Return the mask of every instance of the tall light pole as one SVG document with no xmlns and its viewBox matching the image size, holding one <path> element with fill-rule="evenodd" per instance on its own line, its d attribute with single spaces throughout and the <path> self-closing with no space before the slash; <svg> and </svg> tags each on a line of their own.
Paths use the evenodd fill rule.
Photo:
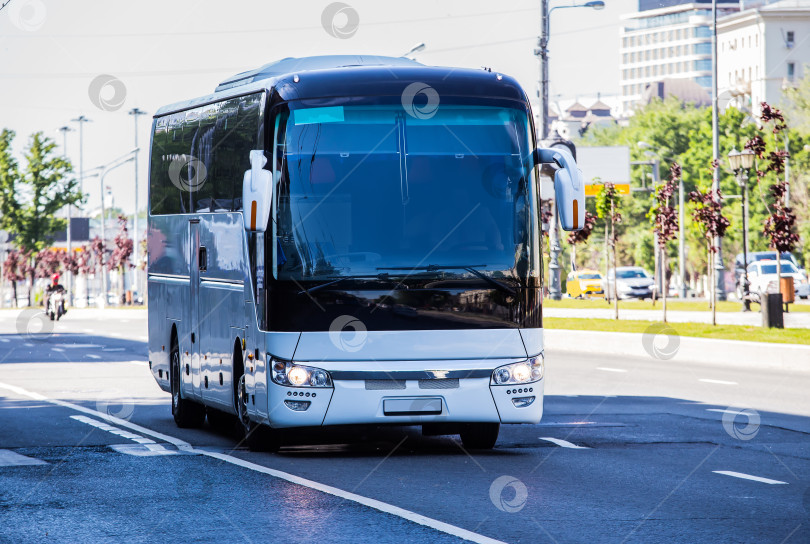
<svg viewBox="0 0 810 544">
<path fill-rule="evenodd" d="M 541 0 L 541 35 L 538 41 L 538 46 L 533 53 L 538 57 L 540 64 L 541 114 L 541 121 L 539 129 L 539 140 L 545 140 L 548 136 L 548 112 L 549 104 L 548 93 L 548 44 L 550 37 L 550 14 L 556 9 L 576 8 L 583 7 L 598 10 L 604 9 L 605 3 L 601 0 L 593 0 L 581 5 L 571 5 L 555 6 L 549 10 L 549 0 Z M 550 277 L 549 293 L 552 299 L 557 300 L 561 299 L 561 290 L 559 256 L 561 250 L 559 237 L 556 201 L 552 201 L 552 216 L 550 224 L 549 241 L 550 251 L 549 271 Z"/>
<path fill-rule="evenodd" d="M 754 154 L 751 150 L 747 149 L 740 152 L 733 148 L 728 155 L 729 164 L 731 168 L 735 173 L 737 183 L 743 191 L 742 200 L 743 244 L 743 268 L 742 287 L 742 311 L 746 312 L 750 311 L 748 268 L 747 249 L 747 228 L 748 230 L 747 219 L 748 183 L 748 170 L 754 165 Z"/>
<path fill-rule="evenodd" d="M 104 269 L 104 258 L 106 251 L 105 206 L 104 205 L 104 179 L 109 172 L 137 158 L 138 148 L 135 148 L 126 154 L 100 168 L 99 182 L 101 201 L 101 237 L 102 243 L 105 249 L 102 254 L 101 273 L 102 277 L 102 287 L 101 308 L 105 307 L 107 303 L 107 275 Z"/>
<path fill-rule="evenodd" d="M 136 290 L 140 292 L 139 276 L 138 272 L 139 258 L 139 202 L 138 179 L 138 162 L 137 157 L 138 149 L 138 117 L 147 113 L 136 107 L 130 110 L 128 114 L 133 116 L 135 133 L 134 134 L 135 157 L 134 164 L 134 177 L 135 197 L 134 201 L 135 207 L 135 212 L 133 222 L 133 247 L 135 267 L 133 271 L 133 283 Z"/>
<path fill-rule="evenodd" d="M 713 197 L 720 204 L 719 193 L 720 188 L 719 147 L 718 98 L 717 52 L 717 0 L 712 0 L 712 17 L 713 21 L 712 30 L 712 124 L 713 164 L 713 181 L 712 185 Z M 724 281 L 724 267 L 722 251 L 722 240 L 718 235 L 713 242 L 716 250 L 714 272 L 714 287 L 717 300 L 724 301 L 726 297 Z"/>
<path fill-rule="evenodd" d="M 80 192 L 83 192 L 83 179 L 84 175 L 83 162 L 83 124 L 87 122 L 91 122 L 91 120 L 87 118 L 83 115 L 81 115 L 75 119 L 72 119 L 71 122 L 75 122 L 79 124 L 79 186 Z"/>
<path fill-rule="evenodd" d="M 597 10 L 604 9 L 605 5 L 604 1 L 600 0 L 595 0 L 579 5 L 571 5 L 555 6 L 549 10 L 549 0 L 541 0 L 541 35 L 538 41 L 538 47 L 534 50 L 534 54 L 538 57 L 540 64 L 540 79 L 541 99 L 542 103 L 541 108 L 541 124 L 539 132 L 540 140 L 545 139 L 548 135 L 548 107 L 549 103 L 548 94 L 548 44 L 550 37 L 550 15 L 555 9 L 578 8 L 582 7 Z"/>
<path fill-rule="evenodd" d="M 72 204 L 68 204 L 67 209 L 66 245 L 68 257 L 72 257 Z M 67 287 L 68 305 L 73 306 L 73 296 L 72 273 L 67 270 Z M 67 126 L 63 126 L 58 129 L 62 134 L 63 138 L 63 156 L 67 161 L 67 133 L 74 130 Z"/>
</svg>

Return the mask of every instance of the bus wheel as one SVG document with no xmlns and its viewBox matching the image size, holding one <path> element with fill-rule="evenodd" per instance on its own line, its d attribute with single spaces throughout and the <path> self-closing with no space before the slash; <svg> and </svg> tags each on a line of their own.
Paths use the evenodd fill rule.
<svg viewBox="0 0 810 544">
<path fill-rule="evenodd" d="M 205 420 L 205 411 L 204 406 L 187 399 L 183 399 L 181 393 L 180 362 L 179 347 L 176 338 L 173 338 L 170 359 L 171 374 L 170 375 L 170 382 L 172 398 L 172 413 L 177 426 L 181 428 L 194 428 L 202 426 Z"/>
<path fill-rule="evenodd" d="M 469 423 L 462 425 L 460 436 L 464 446 L 469 449 L 492 449 L 498 438 L 500 423 Z"/>
</svg>

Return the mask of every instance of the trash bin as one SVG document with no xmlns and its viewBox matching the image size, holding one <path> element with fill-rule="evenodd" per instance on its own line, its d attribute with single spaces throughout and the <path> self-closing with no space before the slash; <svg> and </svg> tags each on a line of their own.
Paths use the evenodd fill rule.
<svg viewBox="0 0 810 544">
<path fill-rule="evenodd" d="M 780 293 L 766 293 L 762 295 L 761 305 L 762 325 L 765 328 L 784 328 L 782 294 Z"/>
<path fill-rule="evenodd" d="M 782 302 L 785 304 L 795 303 L 795 292 L 794 279 L 791 277 L 781 277 L 780 280 L 780 291 L 782 295 Z"/>
</svg>

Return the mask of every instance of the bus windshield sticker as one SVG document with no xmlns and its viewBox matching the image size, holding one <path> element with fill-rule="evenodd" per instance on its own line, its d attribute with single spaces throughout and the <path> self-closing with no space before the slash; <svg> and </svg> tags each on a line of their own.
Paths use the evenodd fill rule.
<svg viewBox="0 0 810 544">
<path fill-rule="evenodd" d="M 344 111 L 342 106 L 333 106 L 331 107 L 325 107 L 302 109 L 294 110 L 294 125 L 300 125 L 320 123 L 344 122 Z"/>
</svg>

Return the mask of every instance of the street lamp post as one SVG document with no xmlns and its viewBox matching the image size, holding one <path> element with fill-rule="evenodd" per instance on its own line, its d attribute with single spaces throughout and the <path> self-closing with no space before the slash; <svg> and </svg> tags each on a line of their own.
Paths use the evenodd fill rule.
<svg viewBox="0 0 810 544">
<path fill-rule="evenodd" d="M 742 294 L 742 311 L 746 312 L 750 311 L 749 284 L 748 274 L 747 270 L 748 266 L 747 251 L 747 211 L 748 189 L 748 170 L 754 165 L 754 153 L 750 150 L 746 149 L 740 152 L 733 148 L 728 155 L 729 164 L 735 175 L 737 183 L 742 190 L 742 207 L 743 261 Z"/>
<path fill-rule="evenodd" d="M 605 2 L 601 0 L 595 0 L 579 5 L 571 5 L 555 6 L 549 10 L 549 0 L 541 0 L 541 35 L 538 41 L 538 46 L 534 51 L 540 62 L 540 73 L 541 79 L 540 84 L 542 105 L 541 106 L 541 124 L 539 134 L 541 140 L 546 138 L 548 134 L 548 107 L 549 103 L 548 96 L 548 44 L 550 37 L 550 16 L 553 11 L 557 9 L 578 8 L 582 7 L 597 10 L 602 10 L 605 6 Z"/>
<path fill-rule="evenodd" d="M 72 257 L 72 204 L 68 204 L 67 209 L 66 243 L 67 255 Z M 67 287 L 68 305 L 73 306 L 73 276 L 71 272 L 67 270 Z M 68 126 L 63 126 L 58 129 L 62 134 L 63 140 L 63 156 L 67 161 L 67 149 L 66 145 L 67 141 L 67 133 L 73 130 Z"/>
<path fill-rule="evenodd" d="M 101 201 L 101 240 L 104 247 L 102 254 L 101 270 L 102 288 L 101 307 L 104 308 L 107 303 L 107 276 L 104 267 L 104 258 L 106 251 L 105 206 L 104 203 L 104 178 L 113 170 L 131 161 L 136 161 L 138 149 L 137 147 L 126 154 L 100 168 L 99 178 L 99 182 Z"/>
<path fill-rule="evenodd" d="M 534 51 L 540 62 L 541 116 L 539 131 L 539 140 L 545 140 L 548 135 L 548 114 L 549 110 L 548 87 L 548 44 L 550 37 L 550 14 L 557 9 L 576 8 L 583 7 L 598 10 L 604 9 L 605 3 L 601 0 L 593 0 L 581 5 L 570 5 L 556 6 L 549 9 L 549 0 L 541 0 L 541 35 L 538 41 L 538 46 Z M 549 237 L 550 253 L 549 270 L 550 278 L 549 293 L 552 299 L 558 300 L 562 298 L 559 265 L 559 255 L 561 251 L 558 228 L 556 201 L 552 201 L 552 214 Z"/>
<path fill-rule="evenodd" d="M 135 267 L 133 271 L 133 283 L 136 291 L 140 292 L 139 276 L 138 272 L 139 258 L 139 203 L 138 180 L 138 162 L 137 158 L 138 140 L 138 117 L 147 113 L 137 108 L 134 108 L 127 113 L 133 117 L 135 133 L 134 134 L 135 157 L 134 164 L 134 180 L 135 196 L 134 198 L 135 210 L 133 222 L 133 248 Z"/>
<path fill-rule="evenodd" d="M 713 175 L 712 190 L 714 199 L 721 205 L 719 195 L 720 187 L 719 148 L 718 94 L 718 85 L 717 62 L 718 55 L 717 42 L 717 0 L 712 0 L 712 7 L 712 73 L 712 113 Z M 724 267 L 722 247 L 722 239 L 718 235 L 713 242 L 716 249 L 714 272 L 714 291 L 716 295 L 716 299 L 722 301 L 726 300 L 726 294 L 724 280 Z"/>
</svg>

